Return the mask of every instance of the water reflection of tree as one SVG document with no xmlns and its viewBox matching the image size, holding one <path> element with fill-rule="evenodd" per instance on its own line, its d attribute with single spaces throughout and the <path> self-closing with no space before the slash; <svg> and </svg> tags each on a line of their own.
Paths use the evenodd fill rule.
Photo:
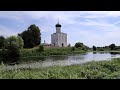
<svg viewBox="0 0 120 90">
<path fill-rule="evenodd" d="M 120 54 L 120 52 L 110 52 L 111 56 L 112 55 Z"/>
<path fill-rule="evenodd" d="M 105 54 L 105 52 L 98 52 L 101 54 Z"/>
<path fill-rule="evenodd" d="M 21 61 L 37 61 L 41 60 L 44 61 L 45 59 L 45 57 L 24 57 L 26 58 L 21 58 Z"/>
<path fill-rule="evenodd" d="M 97 52 L 93 52 L 93 54 L 97 54 Z"/>
</svg>

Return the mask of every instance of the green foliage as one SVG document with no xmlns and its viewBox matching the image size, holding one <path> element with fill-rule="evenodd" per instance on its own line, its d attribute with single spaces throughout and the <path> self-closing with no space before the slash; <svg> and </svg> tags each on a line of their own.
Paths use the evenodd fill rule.
<svg viewBox="0 0 120 90">
<path fill-rule="evenodd" d="M 7 37 L 5 40 L 5 45 L 4 46 L 6 47 L 3 47 L 1 53 L 3 54 L 1 55 L 4 62 L 13 62 L 18 61 L 21 55 L 20 49 L 24 48 L 23 47 L 23 42 L 21 38 L 19 37 L 13 36 L 9 36 L 11 37 Z"/>
<path fill-rule="evenodd" d="M 39 51 L 42 52 L 44 51 L 44 46 L 43 45 L 39 45 Z"/>
<path fill-rule="evenodd" d="M 93 47 L 93 51 L 96 51 L 96 47 L 94 45 Z"/>
<path fill-rule="evenodd" d="M 120 50 L 120 46 L 116 46 L 115 44 L 111 44 L 108 46 L 100 47 L 96 47 L 96 50 L 99 51 L 106 51 L 115 50 L 119 51 Z"/>
<path fill-rule="evenodd" d="M 75 51 L 75 47 L 71 47 L 71 50 L 74 51 Z"/>
<path fill-rule="evenodd" d="M 79 42 L 75 44 L 75 47 L 80 49 L 81 50 L 87 51 L 88 49 L 88 47 L 82 43 L 80 42 Z"/>
<path fill-rule="evenodd" d="M 106 48 L 105 47 L 96 47 L 96 50 L 98 50 L 98 51 L 103 51 L 106 50 Z M 109 50 L 107 49 L 107 50 Z"/>
<path fill-rule="evenodd" d="M 23 39 L 19 36 L 17 36 L 19 47 L 17 48 L 23 49 L 24 43 Z"/>
<path fill-rule="evenodd" d="M 5 48 L 7 49 L 12 46 L 19 47 L 17 48 L 22 49 L 24 44 L 22 38 L 18 36 L 17 37 L 15 36 L 9 36 L 11 37 L 7 37 L 5 40 Z"/>
<path fill-rule="evenodd" d="M 19 60 L 20 59 L 21 53 L 19 49 L 16 45 L 9 45 L 9 47 L 7 49 L 3 48 L 2 51 L 2 58 L 4 62 L 15 62 Z"/>
<path fill-rule="evenodd" d="M 0 65 L 0 79 L 120 79 L 120 59 L 114 59 L 111 61 L 109 61 L 89 62 L 82 65 L 78 65 L 64 66 L 56 66 L 41 68 L 36 69 L 30 68 L 18 68 L 17 65 L 12 68 L 12 70 L 9 70 L 5 69 L 5 65 L 4 64 Z"/>
<path fill-rule="evenodd" d="M 71 47 L 70 42 L 68 46 L 69 47 Z"/>
<path fill-rule="evenodd" d="M 21 34 L 17 34 L 21 37 L 22 37 L 22 38 L 24 41 L 24 47 L 27 48 L 32 48 L 39 45 L 41 42 L 41 36 L 39 35 L 41 35 L 39 27 L 37 27 L 34 23 L 32 26 L 31 24 L 25 32 L 24 30 Z"/>
<path fill-rule="evenodd" d="M 114 50 L 116 46 L 114 45 L 116 44 L 113 44 L 109 45 L 109 48 L 112 50 Z"/>
<path fill-rule="evenodd" d="M 75 44 L 75 47 L 78 48 L 83 46 L 83 43 L 79 42 Z"/>
<path fill-rule="evenodd" d="M 2 36 L 0 36 L 0 50 L 4 45 L 5 38 Z"/>
<path fill-rule="evenodd" d="M 29 56 L 27 57 L 32 56 L 44 56 L 57 55 L 64 55 L 75 54 L 79 54 L 87 52 L 86 51 L 74 48 L 73 49 L 75 50 L 72 50 L 72 47 L 44 47 L 43 51 L 41 52 L 39 51 L 39 47 L 34 47 L 36 48 L 28 49 L 23 49 L 22 52 L 22 56 L 25 57 Z"/>
</svg>

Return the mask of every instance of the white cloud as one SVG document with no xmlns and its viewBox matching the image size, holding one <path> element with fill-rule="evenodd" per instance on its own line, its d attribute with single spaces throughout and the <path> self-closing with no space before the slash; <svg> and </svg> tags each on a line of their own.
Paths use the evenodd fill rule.
<svg viewBox="0 0 120 90">
<path fill-rule="evenodd" d="M 46 20 L 44 24 L 43 25 L 39 25 L 42 24 L 38 22 L 38 26 L 40 26 L 41 31 L 43 34 L 42 39 L 44 40 L 45 38 L 47 43 L 47 40 L 50 44 L 50 36 L 45 36 L 47 32 L 48 34 L 46 35 L 51 35 L 54 31 L 55 33 L 55 27 L 53 26 L 57 23 L 58 17 L 60 20 L 61 25 L 62 23 L 62 31 L 67 33 L 68 35 L 68 43 L 72 43 L 72 45 L 78 41 L 84 42 L 85 44 L 90 46 L 94 45 L 101 46 L 108 45 L 111 43 L 115 43 L 118 45 L 120 45 L 119 41 L 120 39 L 120 28 L 118 25 L 120 21 L 120 20 L 116 21 L 113 23 L 112 23 L 105 18 L 113 18 L 120 17 L 120 12 L 116 11 L 0 11 L 0 18 L 4 18 L 8 19 L 15 20 L 18 22 L 22 22 L 22 25 L 26 25 L 24 24 L 30 21 L 28 20 L 35 20 L 39 21 L 43 19 L 43 18 Z M 18 31 L 12 32 L 14 28 L 8 28 L 10 27 L 0 25 L 0 34 L 6 36 L 15 35 L 20 32 Z M 95 30 L 89 30 L 89 28 L 93 28 Z M 81 18 L 83 19 L 85 20 L 81 20 Z M 25 27 L 24 31 L 26 29 Z M 1 21 L 0 23 L 2 23 Z M 83 28 L 84 26 L 84 30 Z M 99 33 L 96 33 L 97 32 Z"/>
</svg>

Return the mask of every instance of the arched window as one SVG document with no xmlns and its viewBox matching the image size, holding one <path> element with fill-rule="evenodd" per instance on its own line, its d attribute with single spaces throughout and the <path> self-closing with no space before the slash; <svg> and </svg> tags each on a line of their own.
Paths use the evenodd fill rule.
<svg viewBox="0 0 120 90">
<path fill-rule="evenodd" d="M 64 46 L 63 42 L 62 44 L 62 48 Z"/>
</svg>

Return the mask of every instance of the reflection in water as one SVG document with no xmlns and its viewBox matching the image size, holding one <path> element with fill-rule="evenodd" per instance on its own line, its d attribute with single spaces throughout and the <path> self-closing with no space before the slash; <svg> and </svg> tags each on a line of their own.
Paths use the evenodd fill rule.
<svg viewBox="0 0 120 90">
<path fill-rule="evenodd" d="M 97 54 L 97 52 L 93 52 L 93 54 Z"/>
<path fill-rule="evenodd" d="M 91 61 L 95 60 L 94 61 L 110 60 L 112 59 L 110 58 L 116 58 L 120 57 L 120 53 L 115 54 L 117 53 L 115 52 L 116 53 L 110 52 L 112 53 L 104 52 L 100 53 L 102 52 L 97 53 L 99 52 L 89 52 L 84 54 L 70 55 L 56 56 L 40 57 L 34 57 L 22 58 L 24 59 L 20 62 L 21 63 L 16 66 L 19 68 L 32 68 L 47 67 L 56 65 L 59 66 L 64 66 L 76 64 L 80 64 L 85 63 Z M 14 66 L 7 65 L 7 67 L 5 68 L 10 69 L 14 67 Z M 28 61 L 27 63 L 23 61 Z"/>
<path fill-rule="evenodd" d="M 112 55 L 120 54 L 120 52 L 110 52 L 111 56 Z"/>
</svg>

